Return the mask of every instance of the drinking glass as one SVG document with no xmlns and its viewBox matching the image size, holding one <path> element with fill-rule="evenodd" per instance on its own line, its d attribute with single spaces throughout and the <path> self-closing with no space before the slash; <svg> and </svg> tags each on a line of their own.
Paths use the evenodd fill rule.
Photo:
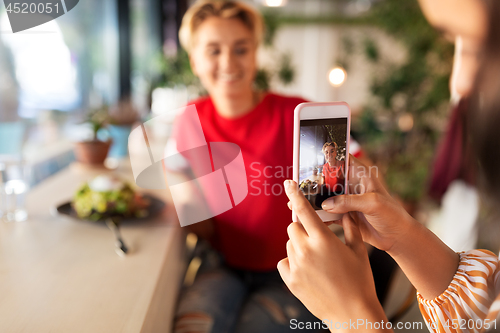
<svg viewBox="0 0 500 333">
<path fill-rule="evenodd" d="M 25 221 L 28 216 L 26 208 L 26 196 L 29 186 L 29 168 L 23 159 L 19 157 L 9 156 L 0 156 L 0 214 L 4 220 L 10 222 Z"/>
</svg>

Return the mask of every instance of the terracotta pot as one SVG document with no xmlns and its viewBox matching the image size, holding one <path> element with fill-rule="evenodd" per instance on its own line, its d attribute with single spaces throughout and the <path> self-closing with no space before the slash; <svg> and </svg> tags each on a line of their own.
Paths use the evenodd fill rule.
<svg viewBox="0 0 500 333">
<path fill-rule="evenodd" d="M 112 142 L 111 139 L 105 142 L 97 140 L 93 140 L 95 141 L 77 142 L 75 145 L 75 152 L 76 160 L 82 164 L 103 165 L 105 159 L 106 159 L 110 146 Z"/>
</svg>

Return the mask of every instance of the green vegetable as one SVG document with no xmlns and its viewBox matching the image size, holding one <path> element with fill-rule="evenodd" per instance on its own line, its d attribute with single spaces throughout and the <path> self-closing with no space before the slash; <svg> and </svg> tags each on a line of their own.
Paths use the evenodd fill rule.
<svg viewBox="0 0 500 333">
<path fill-rule="evenodd" d="M 121 189 L 117 190 L 98 192 L 92 190 L 86 182 L 75 194 L 72 205 L 79 217 L 96 221 L 110 215 L 134 216 L 135 212 L 135 194 L 132 188 L 128 184 L 124 184 Z"/>
</svg>

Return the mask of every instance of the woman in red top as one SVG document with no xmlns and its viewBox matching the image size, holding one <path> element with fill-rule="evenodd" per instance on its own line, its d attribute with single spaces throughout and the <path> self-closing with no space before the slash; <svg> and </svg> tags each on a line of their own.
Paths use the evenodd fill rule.
<svg viewBox="0 0 500 333">
<path fill-rule="evenodd" d="M 291 215 L 286 206 L 287 199 L 282 184 L 285 179 L 292 176 L 293 154 L 293 111 L 305 99 L 260 92 L 253 88 L 256 69 L 256 53 L 262 34 L 262 18 L 255 10 L 241 2 L 208 0 L 195 3 L 185 14 L 179 35 L 182 45 L 188 52 L 193 71 L 199 78 L 209 95 L 190 103 L 197 108 L 188 107 L 176 120 L 166 156 L 177 156 L 175 165 L 166 163 L 167 170 L 175 172 L 177 177 L 185 178 L 183 182 L 175 181 L 178 186 L 215 174 L 219 170 L 211 143 L 235 143 L 241 151 L 246 177 L 239 185 L 248 187 L 248 193 L 240 203 L 235 192 L 226 170 L 227 191 L 211 188 L 209 182 L 197 181 L 209 210 L 216 211 L 223 196 L 230 199 L 232 208 L 207 220 L 186 227 L 207 241 L 202 265 L 193 284 L 182 293 L 175 322 L 175 331 L 190 332 L 287 332 L 306 323 L 315 327 L 305 331 L 319 331 L 320 323 L 286 288 L 276 269 L 278 261 L 286 255 L 287 228 L 291 221 Z M 177 214 L 196 215 L 205 208 L 192 203 L 196 193 L 175 192 L 176 209 L 183 209 Z M 178 207 L 181 194 L 186 197 L 184 209 Z M 206 161 L 211 155 L 211 163 Z"/>
<path fill-rule="evenodd" d="M 204 170 L 201 150 L 192 149 L 204 143 L 223 142 L 234 143 L 240 147 L 246 172 L 247 195 L 238 205 L 228 184 L 228 191 L 233 204 L 231 209 L 208 220 L 190 225 L 189 229 L 210 242 L 209 250 L 205 251 L 202 265 L 193 285 L 183 291 L 177 312 L 174 331 L 191 332 L 288 332 L 291 328 L 291 321 L 315 323 L 317 329 L 320 323 L 286 288 L 276 269 L 277 262 L 286 255 L 287 228 L 292 217 L 286 207 L 287 198 L 282 187 L 283 180 L 292 175 L 293 115 L 294 107 L 306 100 L 260 92 L 253 88 L 256 69 L 256 51 L 262 35 L 262 19 L 254 9 L 240 2 L 214 0 L 197 2 L 186 12 L 179 35 L 182 45 L 188 51 L 193 72 L 198 76 L 210 96 L 192 102 L 198 112 L 188 112 L 189 107 L 176 119 L 172 137 L 167 148 L 167 155 L 182 156 L 184 162 L 166 166 L 167 170 L 176 172 L 190 181 L 217 170 Z M 201 190 L 207 195 L 206 202 L 209 207 L 217 205 L 218 197 L 200 181 Z M 188 212 L 197 212 L 201 207 L 189 207 L 189 197 L 186 203 Z"/>
<path fill-rule="evenodd" d="M 326 162 L 323 167 L 324 184 L 327 186 L 329 191 L 336 194 L 343 194 L 343 189 L 336 185 L 342 185 L 344 181 L 343 166 L 344 161 L 337 161 L 337 155 L 338 145 L 334 142 L 327 142 L 322 146 L 322 151 L 325 156 L 325 160 Z"/>
<path fill-rule="evenodd" d="M 323 183 L 315 198 L 314 204 L 319 208 L 325 200 L 333 196 L 345 194 L 344 184 L 345 176 L 344 165 L 345 161 L 341 161 L 337 160 L 338 146 L 336 142 L 327 142 L 322 146 L 322 151 L 325 157 L 325 163 L 322 167 Z"/>
</svg>

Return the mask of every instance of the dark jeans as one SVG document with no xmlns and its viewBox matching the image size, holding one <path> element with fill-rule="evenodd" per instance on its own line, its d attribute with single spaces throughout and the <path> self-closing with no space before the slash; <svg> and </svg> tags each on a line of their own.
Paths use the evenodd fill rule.
<svg viewBox="0 0 500 333">
<path fill-rule="evenodd" d="M 277 270 L 266 272 L 256 272 L 239 270 L 227 267 L 212 249 L 205 257 L 193 285 L 183 290 L 177 311 L 174 332 L 188 332 L 192 331 L 201 332 L 226 333 L 227 332 L 248 333 L 276 333 L 298 331 L 291 329 L 291 320 L 298 322 L 317 322 L 316 326 L 310 327 L 321 327 L 320 321 L 309 312 L 298 299 L 293 296 L 283 282 Z M 317 329 L 315 330 L 301 330 L 307 332 L 325 332 L 325 330 Z"/>
<path fill-rule="evenodd" d="M 321 209 L 322 202 L 329 198 L 337 195 L 341 195 L 345 193 L 342 183 L 332 189 L 330 189 L 327 185 L 323 184 L 324 185 L 320 185 L 320 189 L 317 194 L 315 198 L 315 203 L 316 207 L 319 207 L 316 209 Z"/>
</svg>

